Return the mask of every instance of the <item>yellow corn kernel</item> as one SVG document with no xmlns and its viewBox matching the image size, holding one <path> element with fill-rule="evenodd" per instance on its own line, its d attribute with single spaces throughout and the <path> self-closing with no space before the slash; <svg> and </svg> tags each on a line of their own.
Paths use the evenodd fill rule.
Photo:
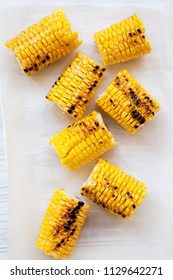
<svg viewBox="0 0 173 280">
<path fill-rule="evenodd" d="M 90 208 L 90 205 L 85 203 L 74 197 L 67 195 L 64 191 L 60 190 L 56 190 L 49 205 L 43 220 L 38 237 L 36 243 L 37 247 L 44 251 L 45 254 L 52 256 L 56 259 L 59 258 L 68 258 L 74 248 L 81 230 L 85 221 L 87 213 Z"/>
<path fill-rule="evenodd" d="M 72 116 L 77 119 L 81 118 L 89 103 L 91 99 L 95 93 L 101 81 L 104 71 L 107 69 L 101 66 L 100 66 L 94 61 L 88 57 L 78 52 L 73 59 L 70 64 L 67 68 L 55 82 L 51 89 L 46 97 L 49 100 L 54 102 L 62 108 L 66 112 Z"/>
<path fill-rule="evenodd" d="M 128 131 L 133 134 L 148 120 L 152 120 L 156 112 L 158 112 L 160 108 L 160 104 L 136 81 L 128 72 L 127 70 L 120 71 L 104 93 L 96 101 L 96 103 L 119 124 Z"/>
<path fill-rule="evenodd" d="M 151 47 L 149 42 L 146 38 L 144 33 L 145 29 L 139 17 L 135 14 L 130 17 L 119 22 L 119 23 L 111 25 L 111 26 L 94 34 L 94 38 L 98 48 L 98 51 L 101 53 L 103 62 L 106 65 L 114 64 L 126 61 L 137 57 L 145 54 L 151 52 Z"/>
<path fill-rule="evenodd" d="M 61 9 L 48 16 L 42 19 L 37 23 L 29 27 L 24 31 L 23 31 L 16 37 L 5 43 L 5 45 L 11 49 L 18 60 L 24 73 L 28 76 L 43 68 L 64 56 L 68 54 L 78 47 L 82 42 L 81 40 L 78 40 L 78 33 L 71 30 L 70 24 L 65 15 L 63 10 Z M 34 55 L 34 60 L 30 58 L 31 54 Z"/>
<path fill-rule="evenodd" d="M 50 142 L 55 148 L 60 159 L 62 164 L 71 170 L 75 170 L 101 155 L 116 144 L 112 134 L 108 130 L 105 125 L 100 114 L 94 110 L 92 113 L 86 116 L 80 120 L 69 126 L 51 139 Z"/>
<path fill-rule="evenodd" d="M 85 196 L 104 208 L 105 208 L 110 212 L 123 218 L 127 218 L 132 216 L 137 206 L 141 204 L 146 194 L 146 186 L 141 182 L 126 173 L 117 167 L 102 159 L 99 159 L 91 174 L 87 180 L 84 184 L 81 189 L 81 194 Z"/>
</svg>

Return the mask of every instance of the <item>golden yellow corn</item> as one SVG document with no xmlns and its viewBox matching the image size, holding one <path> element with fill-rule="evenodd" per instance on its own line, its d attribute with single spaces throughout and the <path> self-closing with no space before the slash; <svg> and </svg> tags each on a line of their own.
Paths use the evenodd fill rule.
<svg viewBox="0 0 173 280">
<path fill-rule="evenodd" d="M 98 50 L 101 54 L 103 62 L 106 65 L 114 64 L 126 61 L 132 59 L 150 52 L 151 48 L 149 41 L 145 38 L 145 28 L 140 18 L 135 14 L 128 18 L 123 20 L 116 24 L 114 24 L 109 27 L 94 34 L 94 38 L 98 48 Z"/>
<path fill-rule="evenodd" d="M 88 57 L 78 52 L 73 59 L 70 64 L 67 68 L 55 82 L 50 91 L 46 97 L 48 100 L 56 102 L 56 104 L 66 112 L 72 116 L 77 119 L 81 118 L 89 103 L 91 99 L 95 93 L 102 78 L 104 72 L 106 68 L 100 66 L 94 61 Z"/>
<path fill-rule="evenodd" d="M 133 134 L 148 120 L 152 120 L 156 112 L 158 112 L 160 108 L 160 104 L 156 100 L 152 98 L 150 94 L 129 74 L 127 70 L 121 70 L 103 94 L 96 101 L 97 104 L 126 130 Z"/>
<path fill-rule="evenodd" d="M 132 216 L 137 206 L 141 204 L 146 194 L 146 188 L 144 184 L 131 176 L 126 174 L 125 172 L 106 161 L 100 158 L 88 179 L 81 189 L 81 194 L 87 197 L 97 204 L 102 206 L 112 213 L 119 216 L 123 218 L 127 218 Z"/>
<path fill-rule="evenodd" d="M 57 259 L 58 258 L 68 258 L 74 248 L 76 243 L 82 227 L 85 221 L 87 213 L 90 207 L 90 205 L 83 202 L 78 199 L 68 195 L 62 190 L 56 190 L 54 194 L 44 217 L 39 234 L 36 244 L 39 248 L 45 252 L 45 254 L 52 256 Z"/>
<path fill-rule="evenodd" d="M 78 34 L 76 31 L 72 31 L 68 20 L 65 15 L 63 10 L 60 9 L 48 16 L 42 19 L 37 23 L 29 27 L 24 31 L 23 31 L 16 37 L 7 42 L 6 41 L 6 46 L 10 48 L 13 52 L 15 56 L 20 64 L 22 69 L 27 76 L 32 75 L 32 74 L 68 54 L 78 47 L 82 42 L 81 40 L 78 40 Z"/>
<path fill-rule="evenodd" d="M 50 144 L 54 145 L 55 148 L 60 159 L 62 164 L 71 170 L 75 170 L 101 155 L 110 148 L 116 144 L 112 134 L 108 130 L 103 122 L 101 115 L 98 112 L 94 111 L 92 113 L 86 116 L 80 120 L 69 126 L 51 139 Z"/>
</svg>

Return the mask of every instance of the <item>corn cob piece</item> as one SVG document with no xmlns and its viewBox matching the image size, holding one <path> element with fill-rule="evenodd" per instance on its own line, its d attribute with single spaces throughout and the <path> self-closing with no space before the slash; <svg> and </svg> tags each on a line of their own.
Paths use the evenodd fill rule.
<svg viewBox="0 0 173 280">
<path fill-rule="evenodd" d="M 94 34 L 94 38 L 98 48 L 98 50 L 101 54 L 103 62 L 106 65 L 114 64 L 126 61 L 132 59 L 150 52 L 151 48 L 149 41 L 145 38 L 145 28 L 140 18 L 135 14 L 130 17 L 119 22 L 119 23 L 111 25 L 111 26 Z"/>
<path fill-rule="evenodd" d="M 146 188 L 144 184 L 131 176 L 126 174 L 125 172 L 106 161 L 100 158 L 88 179 L 84 184 L 81 190 L 81 194 L 87 197 L 110 212 L 123 218 L 127 218 L 132 216 L 137 206 L 141 204 L 146 194 Z"/>
<path fill-rule="evenodd" d="M 57 80 L 52 87 L 50 91 L 46 97 L 48 100 L 56 102 L 56 104 L 66 112 L 72 116 L 77 119 L 81 118 L 89 103 L 91 99 L 95 93 L 102 78 L 104 72 L 106 68 L 100 66 L 90 58 L 78 52 L 73 59 L 70 64 L 67 68 Z"/>
<path fill-rule="evenodd" d="M 70 23 L 66 17 L 63 10 L 60 9 L 50 15 L 42 19 L 37 23 L 29 27 L 24 31 L 23 31 L 16 37 L 15 37 L 9 41 L 7 41 L 5 45 L 12 50 L 20 65 L 22 69 L 27 76 L 32 75 L 32 74 L 68 54 L 78 47 L 82 42 L 81 40 L 78 40 L 78 33 L 71 30 Z"/>
<path fill-rule="evenodd" d="M 37 242 L 36 240 L 36 245 L 48 255 L 53 256 L 55 259 L 60 258 L 68 258 L 74 248 L 81 230 L 85 221 L 87 213 L 90 207 L 90 205 L 83 202 L 78 199 L 73 197 L 66 194 L 61 190 L 56 190 L 54 194 L 44 217 L 38 237 Z"/>
<path fill-rule="evenodd" d="M 60 159 L 62 164 L 71 170 L 75 170 L 96 158 L 115 145 L 116 143 L 112 134 L 108 130 L 103 122 L 101 115 L 98 112 L 94 111 L 92 113 L 86 116 L 80 120 L 69 126 L 51 139 L 50 144 L 54 145 L 55 148 Z"/>
<path fill-rule="evenodd" d="M 103 94 L 95 101 L 98 105 L 124 128 L 132 134 L 136 133 L 137 130 L 148 120 L 152 120 L 156 112 L 158 112 L 160 108 L 160 104 L 154 99 L 151 96 L 128 72 L 127 70 L 121 70 Z"/>
</svg>

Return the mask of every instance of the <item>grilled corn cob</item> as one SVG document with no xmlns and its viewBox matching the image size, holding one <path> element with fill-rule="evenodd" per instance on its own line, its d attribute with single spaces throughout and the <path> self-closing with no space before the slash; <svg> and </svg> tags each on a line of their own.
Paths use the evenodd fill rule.
<svg viewBox="0 0 173 280">
<path fill-rule="evenodd" d="M 36 245 L 48 255 L 52 255 L 55 259 L 60 258 L 67 258 L 71 253 L 75 245 L 81 229 L 85 221 L 87 213 L 91 205 L 86 204 L 82 201 L 73 197 L 67 195 L 61 190 L 56 190 L 54 194 L 44 217 L 39 234 Z"/>
<path fill-rule="evenodd" d="M 59 106 L 66 112 L 72 116 L 77 119 L 81 118 L 89 103 L 91 99 L 96 91 L 104 72 L 106 68 L 100 66 L 95 62 L 91 59 L 81 53 L 77 53 L 67 68 L 57 80 L 52 87 L 50 91 L 46 97 L 48 100 L 56 102 L 58 106 Z"/>
<path fill-rule="evenodd" d="M 156 100 L 152 98 L 150 94 L 129 74 L 127 70 L 124 70 L 119 72 L 115 79 L 112 82 L 103 94 L 103 95 L 99 97 L 96 101 L 97 104 L 126 130 L 133 134 L 148 120 L 152 120 L 156 112 L 158 112 L 160 108 L 160 104 Z"/>
<path fill-rule="evenodd" d="M 145 54 L 151 52 L 151 47 L 149 42 L 145 36 L 145 28 L 140 18 L 135 14 L 128 18 L 123 20 L 116 24 L 114 24 L 109 27 L 94 34 L 94 38 L 98 48 L 98 51 L 101 53 L 102 59 L 105 65 L 115 64 L 129 60 Z"/>
<path fill-rule="evenodd" d="M 137 206 L 141 204 L 146 194 L 146 188 L 144 183 L 140 182 L 131 176 L 126 174 L 125 172 L 104 160 L 100 158 L 88 179 L 81 189 L 81 194 L 89 198 L 94 202 L 110 211 L 110 212 L 123 218 L 127 218 L 132 216 Z"/>
<path fill-rule="evenodd" d="M 20 64 L 22 69 L 27 76 L 31 75 L 37 71 L 52 63 L 58 59 L 68 54 L 78 47 L 82 42 L 81 40 L 78 40 L 78 33 L 71 30 L 70 24 L 65 15 L 63 10 L 60 9 L 48 16 L 42 19 L 37 23 L 29 27 L 24 31 L 23 31 L 16 37 L 5 43 L 5 45 L 11 49 Z"/>
<path fill-rule="evenodd" d="M 49 144 L 53 144 L 61 161 L 62 164 L 71 170 L 75 170 L 101 155 L 110 148 L 116 144 L 112 134 L 108 130 L 104 124 L 101 116 L 98 112 L 94 111 L 92 113 L 86 116 L 80 120 L 69 126 L 51 139 Z"/>
</svg>

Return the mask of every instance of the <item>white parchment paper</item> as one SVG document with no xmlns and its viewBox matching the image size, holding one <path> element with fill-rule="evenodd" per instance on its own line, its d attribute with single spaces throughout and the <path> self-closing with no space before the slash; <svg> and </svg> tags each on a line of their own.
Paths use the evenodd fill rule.
<svg viewBox="0 0 173 280">
<path fill-rule="evenodd" d="M 153 4 L 122 4 L 102 6 L 88 5 L 67 5 L 54 1 L 49 4 L 32 1 L 19 1 L 17 5 L 4 6 L 0 13 L 1 32 L 0 36 L 1 48 L 1 81 L 0 88 L 4 114 L 9 177 L 10 255 L 11 259 L 48 259 L 36 246 L 35 243 L 43 216 L 53 193 L 57 187 L 62 187 L 70 193 L 80 196 L 79 189 L 90 173 L 94 165 L 94 161 L 76 171 L 69 171 L 61 165 L 58 158 L 48 143 L 51 137 L 73 122 L 71 118 L 64 115 L 55 105 L 44 98 L 56 79 L 70 62 L 76 51 L 31 77 L 26 77 L 21 71 L 15 59 L 3 45 L 5 41 L 16 35 L 22 30 L 58 8 L 63 7 L 74 29 L 79 32 L 79 37 L 83 39 L 83 44 L 77 49 L 100 63 L 101 62 L 93 43 L 93 33 L 136 12 L 141 17 L 146 27 L 146 36 L 150 41 L 153 49 L 152 53 L 128 62 L 108 67 L 102 82 L 86 113 L 94 109 L 100 111 L 108 127 L 115 136 L 119 146 L 104 154 L 103 158 L 113 163 L 135 177 L 145 182 L 147 186 L 147 197 L 141 206 L 137 210 L 134 216 L 127 220 L 122 220 L 93 204 L 75 249 L 71 255 L 71 259 L 171 259 L 173 255 L 173 202 L 173 176 L 172 172 L 173 160 L 173 95 L 172 88 L 173 66 L 173 53 L 172 49 L 173 41 L 172 33 L 173 19 L 173 3 L 165 1 Z M 152 122 L 148 122 L 136 135 L 131 135 L 119 126 L 96 106 L 94 101 L 98 95 L 104 91 L 112 79 L 121 69 L 127 69 L 160 103 L 162 108 Z"/>
</svg>

